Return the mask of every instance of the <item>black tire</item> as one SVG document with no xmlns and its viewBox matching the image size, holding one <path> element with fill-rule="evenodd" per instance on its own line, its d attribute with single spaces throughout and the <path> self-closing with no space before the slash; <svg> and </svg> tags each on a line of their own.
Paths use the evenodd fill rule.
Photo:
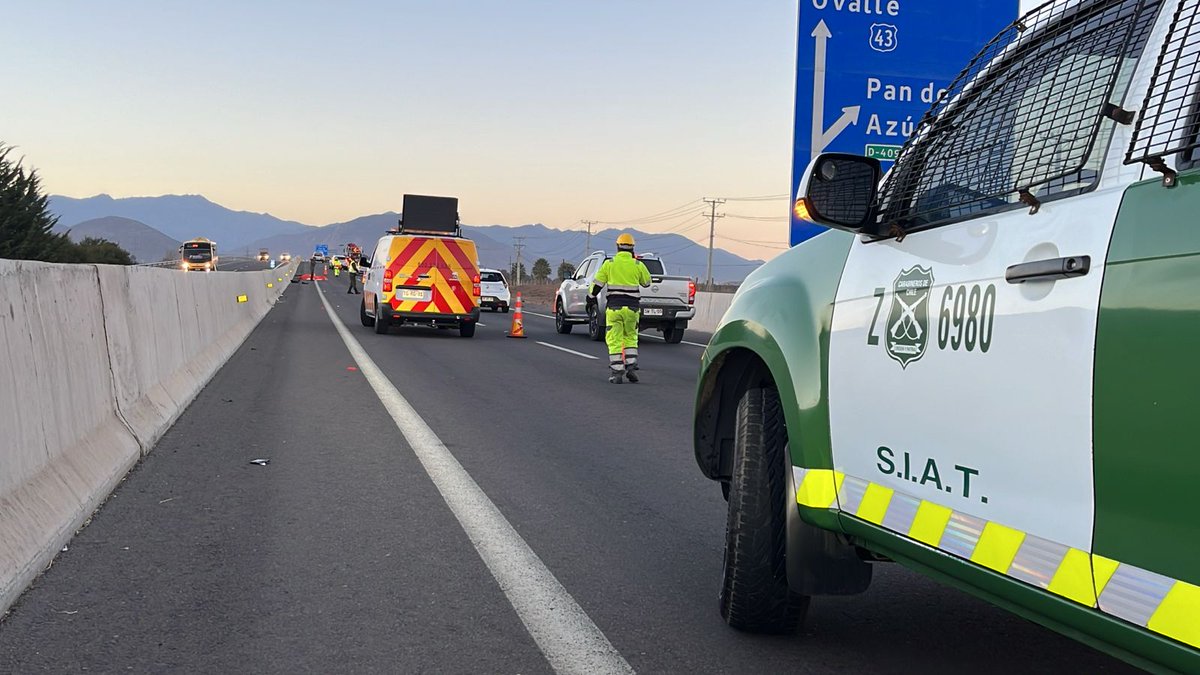
<svg viewBox="0 0 1200 675">
<path fill-rule="evenodd" d="M 363 326 L 368 327 L 373 327 L 375 324 L 375 319 L 371 317 L 366 313 L 365 304 L 365 299 L 362 299 L 360 306 L 360 319 Z"/>
<path fill-rule="evenodd" d="M 555 303 L 555 326 L 557 334 L 570 334 L 574 326 L 567 321 L 562 307 L 562 303 L 560 301 Z"/>
<path fill-rule="evenodd" d="M 473 320 L 468 322 L 462 322 L 459 327 L 459 336 L 467 338 L 473 337 L 476 331 L 476 324 Z"/>
<path fill-rule="evenodd" d="M 391 322 L 390 318 L 379 302 L 377 297 L 376 302 L 376 316 L 374 320 L 374 328 L 376 334 L 388 334 Z"/>
<path fill-rule="evenodd" d="M 598 310 L 598 304 L 594 303 L 588 307 L 588 326 L 589 338 L 593 341 L 604 341 L 606 328 L 604 321 Z"/>
<path fill-rule="evenodd" d="M 506 304 L 502 306 L 502 312 L 504 313 L 508 313 L 509 311 L 509 306 Z"/>
<path fill-rule="evenodd" d="M 786 513 L 784 448 L 787 440 L 782 409 L 777 392 L 769 387 L 747 390 L 738 403 L 734 444 L 734 465 L 730 488 L 722 584 L 719 600 L 721 617 L 734 629 L 755 633 L 792 634 L 798 629 L 807 612 L 810 597 L 791 592 L 786 575 Z"/>
<path fill-rule="evenodd" d="M 684 333 L 684 329 L 678 326 L 674 322 L 663 327 L 663 334 L 665 342 L 671 344 L 679 344 L 682 340 Z"/>
</svg>

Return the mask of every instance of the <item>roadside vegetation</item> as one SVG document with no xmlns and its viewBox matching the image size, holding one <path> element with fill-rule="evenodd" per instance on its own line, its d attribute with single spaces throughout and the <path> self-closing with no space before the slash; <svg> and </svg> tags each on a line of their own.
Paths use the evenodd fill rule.
<svg viewBox="0 0 1200 675">
<path fill-rule="evenodd" d="M 77 243 L 70 240 L 66 234 L 52 232 L 58 219 L 49 212 L 47 196 L 42 192 L 38 175 L 34 169 L 26 170 L 20 160 L 11 159 L 12 148 L 0 142 L 0 258 L 66 263 L 133 264 L 133 257 L 118 245 L 103 239 L 86 238 Z"/>
</svg>

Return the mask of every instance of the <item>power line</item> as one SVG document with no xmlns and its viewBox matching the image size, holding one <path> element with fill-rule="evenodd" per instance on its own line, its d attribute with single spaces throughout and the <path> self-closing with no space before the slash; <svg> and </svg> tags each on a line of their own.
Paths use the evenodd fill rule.
<svg viewBox="0 0 1200 675">
<path fill-rule="evenodd" d="M 621 220 L 597 221 L 598 223 L 608 225 L 629 225 L 648 224 L 672 219 L 681 215 L 689 208 L 694 208 L 696 199 L 693 199 L 677 207 L 661 212 L 637 218 Z"/>
<path fill-rule="evenodd" d="M 513 245 L 516 250 L 516 262 L 515 269 L 516 283 L 519 287 L 521 283 L 522 251 L 526 244 L 524 243 L 525 237 L 521 236 L 522 237 L 513 237 L 514 244 Z"/>
<path fill-rule="evenodd" d="M 583 255 L 586 256 L 590 253 L 590 241 L 592 233 L 592 226 L 598 222 L 594 220 L 581 220 L 581 222 L 587 226 L 587 233 Z"/>
<path fill-rule="evenodd" d="M 775 201 L 779 200 L 790 199 L 790 194 L 783 194 L 754 196 L 738 197 L 726 197 L 728 201 L 750 202 L 761 201 Z"/>
<path fill-rule="evenodd" d="M 706 277 L 709 291 L 713 287 L 712 266 L 712 261 L 714 245 L 715 223 L 716 219 L 720 217 L 724 217 L 724 214 L 717 214 L 716 209 L 717 205 L 725 203 L 726 199 L 719 199 L 715 198 L 711 199 L 705 198 L 703 201 L 711 206 L 709 240 L 708 250 L 707 271 Z"/>
<path fill-rule="evenodd" d="M 727 216 L 735 219 L 768 222 L 780 222 L 789 220 L 789 216 L 752 216 L 740 214 L 736 214 L 728 213 Z"/>
</svg>

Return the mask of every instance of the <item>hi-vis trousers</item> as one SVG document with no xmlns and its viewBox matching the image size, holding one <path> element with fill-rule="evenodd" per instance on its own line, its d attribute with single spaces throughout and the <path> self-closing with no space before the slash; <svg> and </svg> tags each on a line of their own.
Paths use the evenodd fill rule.
<svg viewBox="0 0 1200 675">
<path fill-rule="evenodd" d="M 638 348 L 638 336 L 639 312 L 635 309 L 624 307 L 615 309 L 611 308 L 606 309 L 606 319 L 607 327 L 606 342 L 609 350 L 611 371 L 615 373 L 623 373 L 626 369 L 637 370 Z"/>
</svg>

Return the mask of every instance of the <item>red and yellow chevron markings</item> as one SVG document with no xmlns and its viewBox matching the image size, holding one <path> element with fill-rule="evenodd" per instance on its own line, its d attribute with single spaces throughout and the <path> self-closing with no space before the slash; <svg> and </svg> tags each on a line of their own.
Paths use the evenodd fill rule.
<svg viewBox="0 0 1200 675">
<path fill-rule="evenodd" d="M 398 246 L 401 250 L 392 259 L 387 270 L 394 282 L 395 293 L 390 301 L 392 308 L 400 312 L 427 312 L 445 314 L 468 314 L 477 304 L 472 294 L 471 284 L 478 271 L 472 256 L 467 252 L 465 241 L 431 237 L 415 237 L 407 240 L 400 239 L 393 241 L 393 252 Z M 425 299 L 404 299 L 401 294 L 406 290 L 422 289 L 429 291 Z"/>
</svg>

